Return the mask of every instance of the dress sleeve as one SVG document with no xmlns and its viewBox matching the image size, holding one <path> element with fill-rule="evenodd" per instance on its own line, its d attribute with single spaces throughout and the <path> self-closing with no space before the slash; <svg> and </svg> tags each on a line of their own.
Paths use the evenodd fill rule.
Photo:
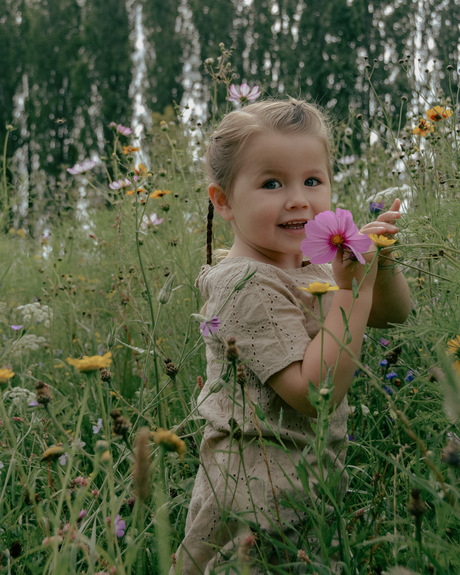
<svg viewBox="0 0 460 575">
<path fill-rule="evenodd" d="M 302 360 L 310 339 L 307 325 L 312 321 L 307 319 L 302 305 L 295 295 L 295 290 L 279 283 L 279 278 L 258 272 L 245 286 L 243 290 L 235 293 L 220 314 L 221 324 L 214 342 L 208 341 L 209 350 L 216 360 L 225 359 L 216 357 L 228 337 L 234 336 L 240 352 L 240 359 L 257 377 L 263 384 L 271 376 L 294 362 Z"/>
</svg>

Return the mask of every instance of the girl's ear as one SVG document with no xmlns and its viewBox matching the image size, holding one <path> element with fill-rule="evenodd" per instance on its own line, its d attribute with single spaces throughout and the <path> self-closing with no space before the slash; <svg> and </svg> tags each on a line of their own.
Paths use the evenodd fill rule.
<svg viewBox="0 0 460 575">
<path fill-rule="evenodd" d="M 216 212 L 225 220 L 230 221 L 234 219 L 232 209 L 227 196 L 221 186 L 214 183 L 211 183 L 208 188 L 209 196 L 214 206 Z"/>
</svg>

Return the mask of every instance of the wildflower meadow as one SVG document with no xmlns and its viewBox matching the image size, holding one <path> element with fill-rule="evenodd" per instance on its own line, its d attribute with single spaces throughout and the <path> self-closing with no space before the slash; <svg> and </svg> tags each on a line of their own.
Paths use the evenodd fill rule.
<svg viewBox="0 0 460 575">
<path fill-rule="evenodd" d="M 197 469 L 204 422 L 197 410 L 197 397 L 207 373 L 203 342 L 219 329 L 219 316 L 207 317 L 194 281 L 206 259 L 206 216 L 208 200 L 202 165 L 206 143 L 216 121 L 226 110 L 213 110 L 210 119 L 185 118 L 179 106 L 154 119 L 154 127 L 140 144 L 128 125 L 112 122 L 112 140 L 103 142 L 105 153 L 82 155 L 80 161 L 67 167 L 55 192 L 58 214 L 37 238 L 24 227 L 5 229 L 1 236 L 0 290 L 0 573 L 121 575 L 181 573 L 174 553 L 183 536 L 188 506 Z M 305 478 L 305 500 L 312 500 L 308 513 L 326 559 L 321 565 L 300 546 L 294 562 L 267 567 L 267 574 L 332 573 L 337 562 L 345 574 L 423 574 L 450 575 L 460 573 L 460 315 L 459 311 L 460 189 L 458 93 L 427 92 L 415 110 L 407 99 L 400 102 L 408 121 L 403 124 L 387 109 L 370 124 L 360 121 L 359 109 L 335 127 L 333 209 L 349 210 L 359 228 L 399 197 L 403 207 L 396 244 L 380 239 L 379 248 L 393 252 L 411 287 L 412 310 L 408 321 L 389 330 L 368 329 L 349 396 L 347 471 L 351 479 L 344 500 L 334 500 L 334 476 L 319 485 L 334 509 L 334 522 L 325 522 L 323 506 L 316 505 Z M 310 448 L 321 458 L 328 421 L 328 392 L 311 392 L 318 411 L 316 441 Z M 228 110 L 264 96 L 263 86 L 228 84 Z M 221 573 L 250 574 L 249 548 L 257 544 L 257 539 L 246 542 Z M 5 207 L 20 201 L 7 176 L 10 168 L 4 155 L 0 187 Z M 229 247 L 232 237 L 226 222 L 215 220 L 214 249 Z M 351 149 L 356 129 L 360 129 L 361 152 Z M 39 220 L 51 207 L 43 206 L 30 217 Z M 236 373 L 239 359 L 236 354 L 228 369 Z M 320 299 L 324 285 L 312 290 Z M 255 404 L 254 418 L 264 418 Z M 284 544 L 277 536 L 272 546 Z"/>
</svg>

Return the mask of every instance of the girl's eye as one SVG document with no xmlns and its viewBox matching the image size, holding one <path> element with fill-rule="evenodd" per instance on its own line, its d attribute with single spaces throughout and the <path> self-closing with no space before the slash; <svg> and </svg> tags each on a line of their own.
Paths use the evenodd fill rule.
<svg viewBox="0 0 460 575">
<path fill-rule="evenodd" d="M 309 178 L 305 180 L 304 185 L 308 187 L 314 187 L 320 184 L 320 181 L 316 178 Z"/>
<path fill-rule="evenodd" d="M 262 188 L 273 190 L 273 189 L 277 189 L 281 187 L 281 185 L 279 181 L 275 179 L 269 179 L 271 180 L 267 180 L 262 186 Z"/>
</svg>

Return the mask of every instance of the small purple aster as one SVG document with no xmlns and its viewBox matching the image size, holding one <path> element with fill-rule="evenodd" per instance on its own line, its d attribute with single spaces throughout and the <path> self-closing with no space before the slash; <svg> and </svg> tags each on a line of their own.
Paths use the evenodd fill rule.
<svg viewBox="0 0 460 575">
<path fill-rule="evenodd" d="M 115 528 L 116 536 L 120 538 L 124 536 L 126 527 L 126 523 L 118 513 L 115 519 Z"/>
<path fill-rule="evenodd" d="M 398 374 L 396 372 L 392 371 L 393 372 L 389 372 L 386 376 L 386 379 L 391 380 L 392 380 L 398 377 Z"/>
<path fill-rule="evenodd" d="M 392 387 L 388 386 L 384 385 L 386 386 L 383 386 L 383 388 L 387 394 L 392 395 L 394 394 L 394 391 Z"/>
<path fill-rule="evenodd" d="M 200 327 L 203 337 L 210 335 L 210 333 L 215 333 L 218 329 L 220 325 L 220 321 L 218 317 L 214 316 L 212 319 L 203 321 L 200 325 Z"/>
<path fill-rule="evenodd" d="M 412 382 L 415 378 L 415 377 L 412 371 L 410 370 L 409 369 L 404 379 L 407 382 Z"/>
<path fill-rule="evenodd" d="M 12 329 L 17 331 L 23 328 L 25 326 L 21 325 L 11 325 L 11 327 Z"/>
<path fill-rule="evenodd" d="M 370 214 L 371 213 L 378 213 L 382 211 L 384 207 L 383 205 L 383 201 L 379 201 L 381 202 L 370 202 L 369 207 Z"/>
<path fill-rule="evenodd" d="M 380 344 L 385 347 L 386 347 L 389 345 L 390 341 L 382 337 L 381 339 L 380 337 Z"/>
<path fill-rule="evenodd" d="M 384 359 L 380 361 L 379 364 L 382 367 L 386 367 L 388 364 L 388 360 L 386 359 Z"/>
</svg>

